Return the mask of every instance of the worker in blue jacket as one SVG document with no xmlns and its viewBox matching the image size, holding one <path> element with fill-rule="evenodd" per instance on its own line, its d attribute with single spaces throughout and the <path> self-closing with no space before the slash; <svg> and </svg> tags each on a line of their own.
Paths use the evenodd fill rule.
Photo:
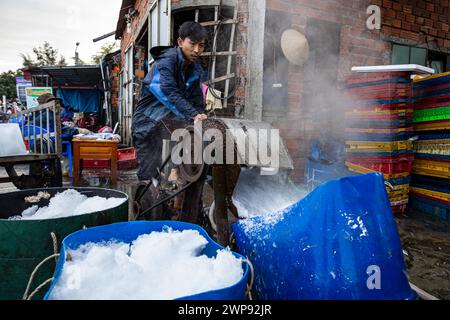
<svg viewBox="0 0 450 320">
<path fill-rule="evenodd" d="M 136 148 L 139 162 L 138 179 L 143 180 L 150 180 L 155 177 L 158 168 L 161 164 L 163 139 L 170 139 L 170 132 L 165 124 L 165 120 L 179 120 L 187 123 L 193 121 L 202 121 L 207 119 L 205 112 L 205 103 L 201 86 L 207 79 L 207 74 L 198 61 L 204 50 L 207 32 L 200 24 L 191 21 L 183 24 L 179 30 L 178 47 L 155 47 L 150 50 L 154 62 L 143 82 L 142 90 L 136 111 L 133 117 L 132 128 L 133 141 Z"/>
</svg>

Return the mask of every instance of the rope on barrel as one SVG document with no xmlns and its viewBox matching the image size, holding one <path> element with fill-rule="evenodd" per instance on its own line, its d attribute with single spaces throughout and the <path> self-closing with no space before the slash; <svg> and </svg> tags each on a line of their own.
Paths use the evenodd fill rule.
<svg viewBox="0 0 450 320">
<path fill-rule="evenodd" d="M 250 281 L 248 285 L 247 283 L 247 288 L 246 295 L 248 296 L 249 300 L 253 300 L 253 299 L 251 291 L 253 287 L 254 281 L 254 269 L 253 265 L 249 259 L 247 258 L 242 260 L 244 261 L 243 262 L 247 263 L 250 269 Z"/>
<path fill-rule="evenodd" d="M 28 300 L 28 293 L 30 289 L 32 283 L 34 279 L 36 273 L 40 268 L 40 267 L 48 261 L 56 257 L 59 257 L 59 254 L 54 254 L 46 258 L 37 265 L 33 271 L 28 282 L 25 292 L 23 296 L 23 300 Z"/>
<path fill-rule="evenodd" d="M 55 254 L 59 253 L 58 252 L 58 244 L 56 234 L 53 232 L 50 233 L 50 234 L 52 238 L 53 242 L 54 255 Z M 59 258 L 55 257 L 55 263 L 57 263 L 58 259 Z"/>
<path fill-rule="evenodd" d="M 33 293 L 28 296 L 28 293 L 30 289 L 32 283 L 37 272 L 44 263 L 53 258 L 55 258 L 55 263 L 59 262 L 58 261 L 58 257 L 61 255 L 58 252 L 58 244 L 56 234 L 53 232 L 51 232 L 50 235 L 52 239 L 53 245 L 54 254 L 49 257 L 46 258 L 37 265 L 33 271 L 31 275 L 25 292 L 23 296 L 23 300 L 29 300 L 43 287 L 50 282 L 53 281 L 53 278 L 46 280 L 43 284 L 39 285 Z"/>
<path fill-rule="evenodd" d="M 38 286 L 34 292 L 33 290 L 33 294 L 32 292 L 27 299 L 27 300 L 31 300 L 34 295 L 40 291 L 40 289 L 47 285 L 49 283 L 53 282 L 54 278 L 53 277 L 47 280 L 39 286 Z"/>
</svg>

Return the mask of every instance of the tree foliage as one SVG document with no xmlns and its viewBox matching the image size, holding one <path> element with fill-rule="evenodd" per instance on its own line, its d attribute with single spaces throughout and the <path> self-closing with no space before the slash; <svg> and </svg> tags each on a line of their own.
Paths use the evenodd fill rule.
<svg viewBox="0 0 450 320">
<path fill-rule="evenodd" d="M 100 51 L 91 57 L 92 61 L 94 64 L 98 64 L 100 63 L 102 58 L 103 58 L 110 53 L 111 53 L 119 49 L 117 42 L 113 42 L 111 43 L 107 43 L 101 47 Z"/>
<path fill-rule="evenodd" d="M 35 57 L 33 58 L 28 54 L 21 54 L 23 61 L 22 63 L 24 67 L 28 67 L 35 66 L 39 67 L 52 66 L 66 66 L 67 64 L 66 60 L 65 60 L 64 56 L 58 54 L 58 50 L 52 47 L 51 44 L 46 41 L 42 45 L 33 48 L 33 53 Z"/>
<path fill-rule="evenodd" d="M 16 98 L 17 97 L 16 84 L 16 77 L 20 76 L 22 75 L 20 71 L 12 72 L 14 71 L 8 71 L 6 72 L 0 73 L 0 99 L 4 94 L 8 99 L 12 98 Z"/>
</svg>

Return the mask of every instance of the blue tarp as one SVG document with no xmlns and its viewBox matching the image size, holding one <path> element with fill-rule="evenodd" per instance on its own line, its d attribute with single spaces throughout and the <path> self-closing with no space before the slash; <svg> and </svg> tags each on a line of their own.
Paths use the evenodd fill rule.
<svg viewBox="0 0 450 320">
<path fill-rule="evenodd" d="M 398 300 L 416 299 L 416 295 L 409 285 L 400 239 L 384 184 L 383 175 L 377 173 L 331 181 L 321 186 L 301 201 L 281 212 L 243 220 L 233 225 L 238 251 L 252 261 L 255 272 L 254 288 L 257 299 L 270 300 Z"/>
<path fill-rule="evenodd" d="M 63 103 L 65 107 L 70 107 L 70 109 L 76 112 L 93 113 L 98 113 L 100 109 L 100 92 L 97 90 L 85 90 L 61 89 L 57 89 L 57 97 L 62 99 Z"/>
</svg>

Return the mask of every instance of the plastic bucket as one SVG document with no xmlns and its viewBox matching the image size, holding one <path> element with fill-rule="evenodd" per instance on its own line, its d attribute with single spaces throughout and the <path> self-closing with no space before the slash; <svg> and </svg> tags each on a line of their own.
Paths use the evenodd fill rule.
<svg viewBox="0 0 450 320">
<path fill-rule="evenodd" d="M 225 249 L 211 239 L 205 230 L 198 225 L 180 222 L 170 221 L 135 221 L 137 222 L 119 223 L 101 227 L 97 227 L 79 231 L 70 235 L 63 240 L 61 254 L 58 263 L 55 275 L 55 279 L 50 289 L 45 296 L 46 301 L 50 297 L 53 290 L 61 276 L 68 250 L 75 250 L 85 243 L 98 243 L 113 240 L 126 243 L 131 243 L 139 237 L 139 236 L 153 232 L 160 232 L 164 230 L 168 227 L 176 231 L 191 230 L 196 230 L 209 242 L 201 254 L 210 257 L 216 256 L 218 250 Z M 244 300 L 246 296 L 246 291 L 249 274 L 249 268 L 247 264 L 244 264 L 244 274 L 238 283 L 230 287 L 181 298 L 176 300 Z M 243 256 L 233 252 L 234 257 L 245 259 Z"/>
<path fill-rule="evenodd" d="M 382 174 L 369 174 L 363 176 L 349 177 L 329 182 L 321 186 L 301 201 L 281 212 L 248 219 L 234 224 L 233 229 L 239 251 L 252 261 L 255 273 L 254 289 L 257 298 L 263 300 L 393 300 L 416 299 L 416 295 L 409 285 L 400 239 L 385 188 Z"/>
<path fill-rule="evenodd" d="M 93 213 L 70 217 L 44 220 L 6 220 L 13 216 L 19 215 L 31 205 L 25 203 L 24 198 L 30 196 L 35 195 L 40 191 L 48 192 L 51 197 L 70 188 L 51 188 L 21 191 L 12 193 L 0 194 L 0 271 L 2 275 L 0 279 L 0 300 L 19 300 L 23 297 L 31 274 L 37 265 L 44 259 L 54 254 L 53 240 L 51 234 L 55 233 L 59 248 L 61 245 L 61 241 L 68 235 L 83 228 L 103 225 L 118 222 L 128 221 L 128 196 L 124 193 L 114 190 L 91 188 L 71 188 L 88 196 L 112 197 L 123 198 L 127 200 L 117 207 Z M 51 261 L 45 264 L 36 275 L 31 291 L 39 284 L 52 277 L 55 267 Z M 40 207 L 47 206 L 50 200 L 42 200 L 38 203 Z M 43 294 L 35 296 L 42 299 Z"/>
</svg>

